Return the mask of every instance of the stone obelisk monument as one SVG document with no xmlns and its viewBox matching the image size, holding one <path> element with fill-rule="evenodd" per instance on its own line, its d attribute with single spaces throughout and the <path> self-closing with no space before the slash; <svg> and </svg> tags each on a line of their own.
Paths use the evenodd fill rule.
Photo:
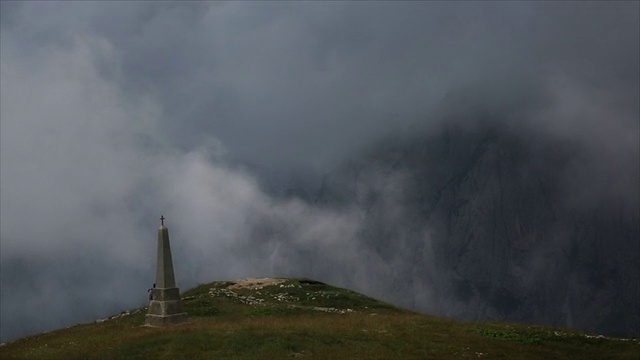
<svg viewBox="0 0 640 360">
<path fill-rule="evenodd" d="M 145 325 L 154 326 L 163 326 L 187 322 L 187 315 L 183 308 L 180 298 L 179 290 L 176 286 L 169 240 L 168 228 L 164 226 L 164 216 L 161 216 L 161 225 L 158 231 L 157 264 L 156 265 L 156 282 L 153 289 L 151 289 L 151 299 L 145 321 Z"/>
</svg>

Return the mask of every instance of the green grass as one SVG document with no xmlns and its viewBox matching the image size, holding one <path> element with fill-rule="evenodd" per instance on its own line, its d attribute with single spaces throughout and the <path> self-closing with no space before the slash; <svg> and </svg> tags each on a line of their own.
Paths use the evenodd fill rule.
<svg viewBox="0 0 640 360">
<path fill-rule="evenodd" d="M 201 285 L 184 293 L 183 302 L 191 320 L 187 324 L 162 328 L 143 327 L 145 308 L 103 322 L 79 325 L 14 341 L 0 347 L 0 359 L 270 359 L 293 358 L 338 359 L 479 359 L 640 359 L 639 339 L 615 339 L 590 337 L 586 334 L 571 330 L 503 323 L 468 323 L 411 312 L 348 290 L 306 279 L 289 279 L 283 283 L 254 290 L 244 289 L 229 289 L 233 282 L 219 282 Z"/>
<path fill-rule="evenodd" d="M 548 340 L 553 338 L 546 334 L 542 335 L 537 333 L 533 333 L 529 332 L 525 333 L 520 333 L 513 330 L 497 330 L 482 328 L 478 328 L 473 331 L 479 334 L 490 337 L 497 338 L 526 343 L 531 343 L 540 344 L 543 338 Z"/>
</svg>

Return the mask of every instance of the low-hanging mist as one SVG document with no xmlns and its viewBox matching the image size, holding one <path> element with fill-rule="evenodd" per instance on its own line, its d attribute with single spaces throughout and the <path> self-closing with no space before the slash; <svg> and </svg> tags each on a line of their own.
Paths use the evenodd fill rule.
<svg viewBox="0 0 640 360">
<path fill-rule="evenodd" d="M 203 282 L 249 276 L 306 276 L 354 288 L 414 309 L 469 319 L 504 319 L 571 326 L 610 333 L 637 334 L 639 289 L 638 248 L 639 74 L 638 3 L 305 3 L 1 3 L 0 176 L 0 338 L 4 340 L 85 321 L 144 304 L 153 276 L 157 219 L 164 213 L 170 230 L 178 285 L 182 290 Z"/>
</svg>

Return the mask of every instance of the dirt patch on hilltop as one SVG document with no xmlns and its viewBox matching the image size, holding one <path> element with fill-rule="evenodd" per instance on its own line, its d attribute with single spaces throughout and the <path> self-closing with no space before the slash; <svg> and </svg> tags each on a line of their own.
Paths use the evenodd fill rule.
<svg viewBox="0 0 640 360">
<path fill-rule="evenodd" d="M 229 286 L 228 289 L 243 289 L 258 290 L 263 288 L 267 286 L 271 286 L 280 284 L 285 282 L 288 279 L 268 278 L 245 278 L 247 279 L 242 279 L 234 281 L 234 284 Z"/>
</svg>

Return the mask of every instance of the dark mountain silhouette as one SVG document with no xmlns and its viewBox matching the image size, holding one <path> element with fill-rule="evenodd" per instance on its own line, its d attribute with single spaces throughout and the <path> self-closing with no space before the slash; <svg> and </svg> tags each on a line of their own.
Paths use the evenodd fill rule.
<svg viewBox="0 0 640 360">
<path fill-rule="evenodd" d="M 640 334 L 640 309 L 639 272 L 640 266 L 638 196 L 637 190 L 626 198 L 599 193 L 582 200 L 585 190 L 595 178 L 583 177 L 590 172 L 587 149 L 578 142 L 559 138 L 524 127 L 506 126 L 502 123 L 482 120 L 468 127 L 452 121 L 437 131 L 408 131 L 384 139 L 363 156 L 326 176 L 314 201 L 319 205 L 332 208 L 359 207 L 363 224 L 358 240 L 363 248 L 390 266 L 379 282 L 394 285 L 374 290 L 382 297 L 400 305 L 463 319 L 485 320 L 496 319 L 566 326 L 610 334 Z"/>
</svg>

